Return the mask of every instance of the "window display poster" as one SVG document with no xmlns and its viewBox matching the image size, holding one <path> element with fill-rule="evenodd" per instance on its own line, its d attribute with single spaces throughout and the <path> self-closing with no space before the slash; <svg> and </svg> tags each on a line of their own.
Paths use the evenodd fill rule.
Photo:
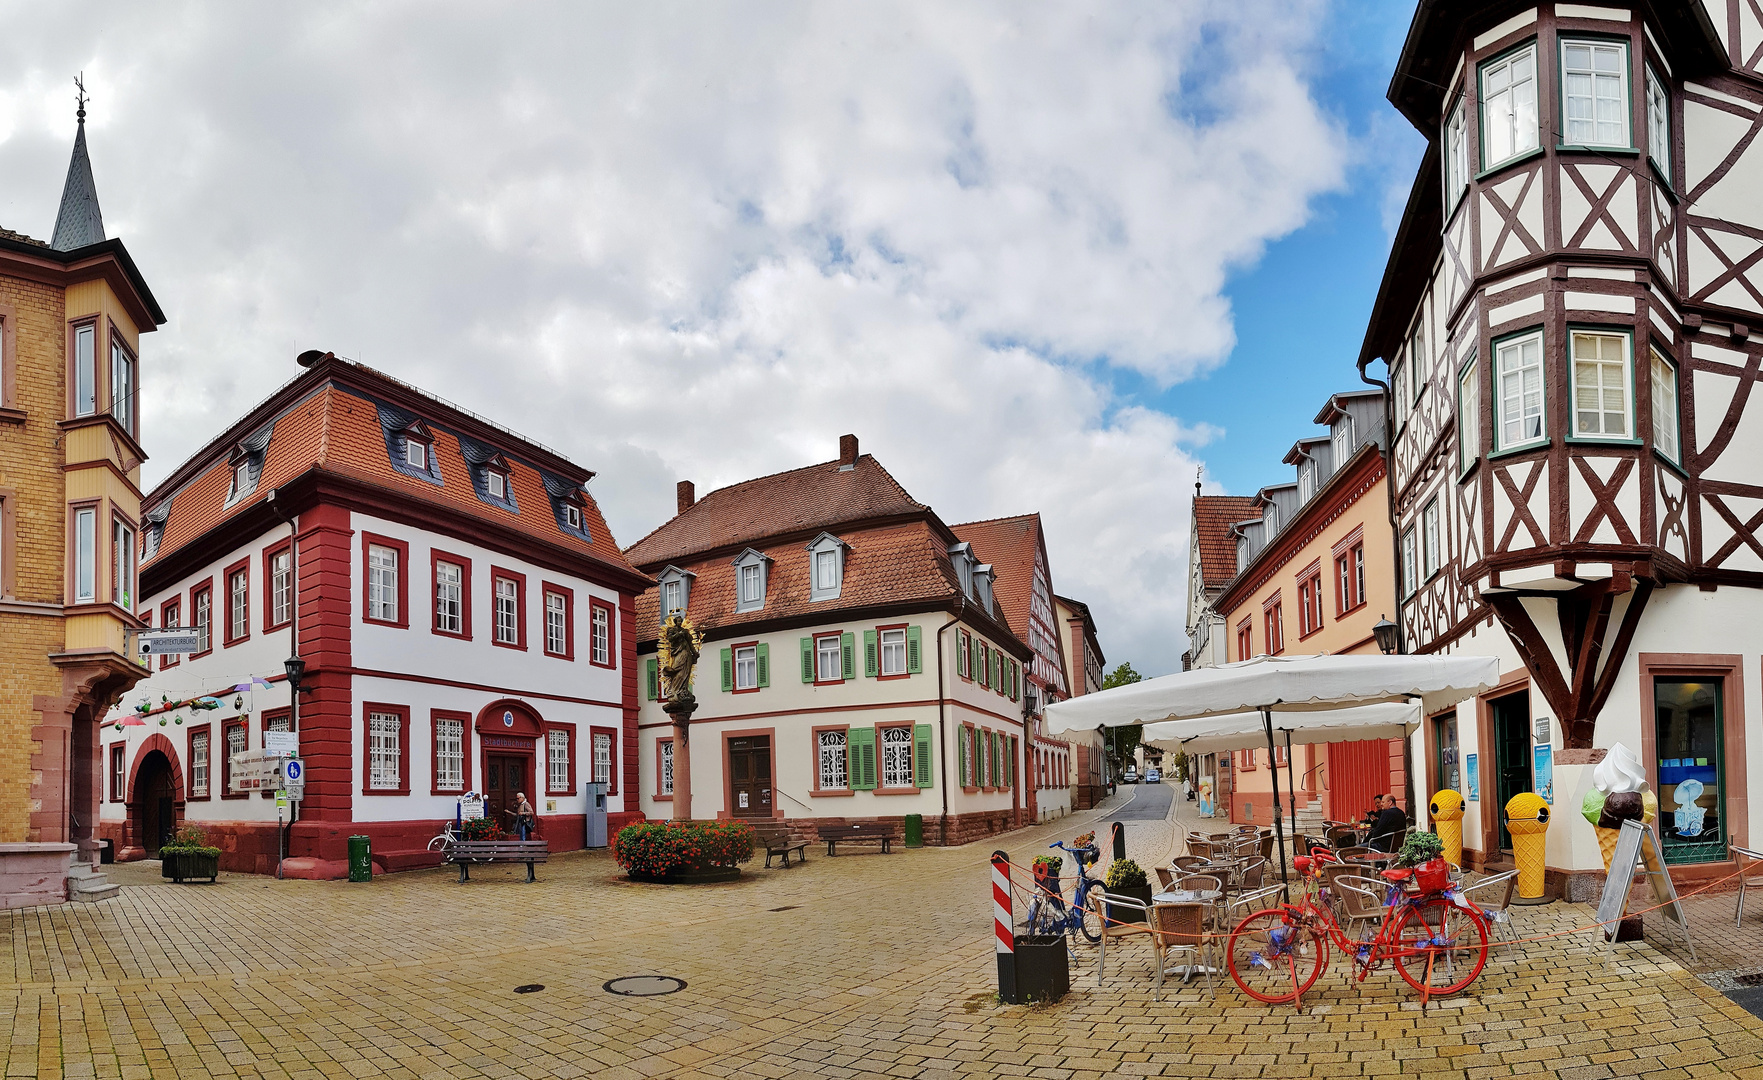
<svg viewBox="0 0 1763 1080">
<path fill-rule="evenodd" d="M 1542 744 L 1534 746 L 1533 790 L 1549 804 L 1553 803 L 1552 744 Z"/>
<path fill-rule="evenodd" d="M 1472 753 L 1466 756 L 1466 766 L 1467 786 L 1466 799 L 1470 801 L 1479 801 L 1479 765 L 1478 754 Z"/>
</svg>

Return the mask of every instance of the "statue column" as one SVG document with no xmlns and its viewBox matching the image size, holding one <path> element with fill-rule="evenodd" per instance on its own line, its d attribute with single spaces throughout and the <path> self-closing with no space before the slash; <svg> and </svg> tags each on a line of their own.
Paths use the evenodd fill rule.
<svg viewBox="0 0 1763 1080">
<path fill-rule="evenodd" d="M 678 698 L 664 705 L 664 710 L 672 717 L 674 738 L 673 747 L 673 786 L 672 821 L 688 821 L 692 820 L 691 790 L 691 753 L 689 743 L 689 724 L 697 706 L 694 695 L 688 690 Z"/>
</svg>

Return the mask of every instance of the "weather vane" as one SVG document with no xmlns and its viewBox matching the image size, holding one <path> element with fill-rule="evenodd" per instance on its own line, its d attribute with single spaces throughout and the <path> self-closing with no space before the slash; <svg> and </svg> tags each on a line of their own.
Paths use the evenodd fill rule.
<svg viewBox="0 0 1763 1080">
<path fill-rule="evenodd" d="M 85 106 L 88 99 L 83 83 L 83 70 L 74 80 L 78 91 L 76 98 L 78 110 L 77 115 L 78 121 L 83 124 L 86 115 Z"/>
</svg>

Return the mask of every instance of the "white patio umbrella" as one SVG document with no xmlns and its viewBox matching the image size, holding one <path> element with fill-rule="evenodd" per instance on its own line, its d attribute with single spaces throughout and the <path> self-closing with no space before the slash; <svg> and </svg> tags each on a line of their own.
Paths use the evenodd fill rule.
<svg viewBox="0 0 1763 1080">
<path fill-rule="evenodd" d="M 1302 725 L 1298 714 L 1331 712 L 1381 703 L 1406 703 L 1429 715 L 1493 688 L 1501 678 L 1497 657 L 1353 654 L 1288 657 L 1264 656 L 1221 666 L 1173 674 L 1048 705 L 1045 715 L 1049 733 L 1141 724 L 1149 725 L 1258 712 L 1270 759 L 1274 752 L 1275 715 L 1293 730 L 1322 730 Z M 1286 870 L 1282 805 L 1276 771 L 1272 777 L 1276 830 L 1281 853 L 1282 878 Z"/>
<path fill-rule="evenodd" d="M 1273 725 L 1276 736 L 1283 732 L 1288 746 L 1373 739 L 1404 738 L 1418 727 L 1423 712 L 1417 703 L 1383 703 L 1348 707 L 1325 712 L 1274 712 Z M 1243 712 L 1185 720 L 1167 721 L 1144 727 L 1142 741 L 1165 750 L 1184 750 L 1191 755 L 1234 752 L 1262 745 L 1265 737 L 1262 713 Z"/>
</svg>

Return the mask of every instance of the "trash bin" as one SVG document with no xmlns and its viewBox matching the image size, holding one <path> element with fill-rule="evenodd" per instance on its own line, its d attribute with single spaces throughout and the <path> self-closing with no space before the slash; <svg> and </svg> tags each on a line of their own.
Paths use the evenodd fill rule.
<svg viewBox="0 0 1763 1080">
<path fill-rule="evenodd" d="M 370 837 L 363 835 L 356 835 L 348 838 L 349 882 L 367 882 L 372 880 L 372 867 Z"/>
<path fill-rule="evenodd" d="M 586 807 L 584 847 L 591 849 L 605 848 L 607 844 L 607 812 L 606 801 L 608 784 L 589 782 L 585 784 Z"/>
<path fill-rule="evenodd" d="M 904 842 L 907 847 L 923 847 L 923 815 L 916 813 L 905 815 L 904 824 Z"/>
<path fill-rule="evenodd" d="M 115 849 L 112 841 L 108 839 L 104 839 L 100 841 L 100 864 L 113 864 L 115 861 Z"/>
</svg>

